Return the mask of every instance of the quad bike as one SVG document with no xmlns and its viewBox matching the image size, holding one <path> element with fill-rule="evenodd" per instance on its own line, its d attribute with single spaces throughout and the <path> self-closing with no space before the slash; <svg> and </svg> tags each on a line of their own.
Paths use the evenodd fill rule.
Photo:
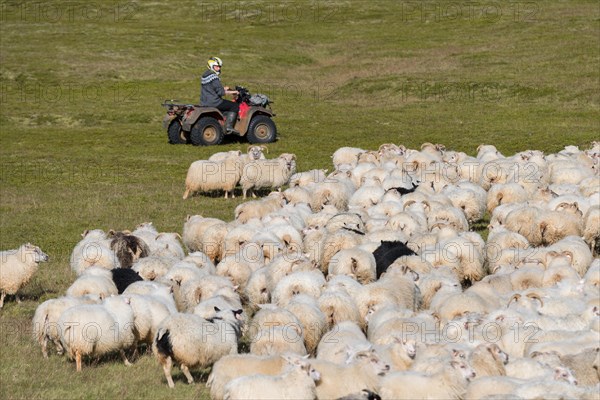
<svg viewBox="0 0 600 400">
<path fill-rule="evenodd" d="M 195 145 L 215 145 L 220 144 L 226 134 L 237 134 L 241 136 L 246 136 L 250 143 L 268 143 L 276 141 L 277 129 L 272 119 L 275 115 L 270 106 L 271 102 L 267 96 L 259 94 L 251 95 L 246 88 L 237 85 L 236 89 L 239 93 L 235 100 L 240 106 L 240 111 L 232 132 L 228 132 L 225 128 L 227 115 L 216 108 L 189 104 L 180 104 L 173 100 L 166 100 L 162 105 L 167 108 L 167 113 L 163 120 L 163 126 L 167 131 L 169 143 L 176 144 L 191 143 Z"/>
</svg>

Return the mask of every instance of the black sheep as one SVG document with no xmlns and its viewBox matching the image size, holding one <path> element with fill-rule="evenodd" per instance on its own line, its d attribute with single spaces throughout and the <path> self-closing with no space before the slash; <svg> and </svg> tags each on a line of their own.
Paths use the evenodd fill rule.
<svg viewBox="0 0 600 400">
<path fill-rule="evenodd" d="M 406 194 L 414 192 L 418 186 L 418 185 L 413 182 L 411 182 L 412 188 L 398 187 L 393 187 L 389 189 L 388 190 L 388 191 L 393 190 L 395 190 L 402 196 Z"/>
<path fill-rule="evenodd" d="M 143 279 L 138 273 L 131 269 L 125 268 L 117 268 L 112 270 L 112 278 L 118 290 L 118 294 L 122 294 L 125 289 L 131 284 L 137 281 L 142 281 Z"/>
<path fill-rule="evenodd" d="M 417 254 L 404 243 L 399 241 L 382 241 L 381 245 L 373 252 L 376 262 L 376 274 L 377 280 L 395 260 L 403 256 L 417 255 Z"/>
<path fill-rule="evenodd" d="M 142 239 L 127 232 L 116 232 L 112 231 L 108 233 L 113 237 L 110 246 L 115 253 L 120 263 L 121 268 L 130 268 L 134 262 L 140 258 L 150 256 L 150 250 L 147 244 Z"/>
</svg>

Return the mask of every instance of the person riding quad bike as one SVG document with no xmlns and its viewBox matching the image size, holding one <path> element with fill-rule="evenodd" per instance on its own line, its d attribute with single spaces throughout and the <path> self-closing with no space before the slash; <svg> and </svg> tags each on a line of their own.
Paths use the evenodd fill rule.
<svg viewBox="0 0 600 400">
<path fill-rule="evenodd" d="M 219 77 L 223 63 L 219 57 L 211 57 L 207 63 L 208 69 L 202 74 L 201 81 L 201 88 L 200 105 L 207 107 L 214 107 L 221 111 L 225 112 L 226 118 L 225 128 L 228 133 L 236 133 L 234 129 L 239 111 L 239 104 L 235 102 L 221 98 L 226 95 L 237 95 L 239 91 L 232 90 L 228 87 L 222 85 Z"/>
</svg>

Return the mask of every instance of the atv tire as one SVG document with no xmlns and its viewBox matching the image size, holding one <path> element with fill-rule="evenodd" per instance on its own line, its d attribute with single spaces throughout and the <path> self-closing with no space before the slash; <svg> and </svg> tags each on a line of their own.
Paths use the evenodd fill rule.
<svg viewBox="0 0 600 400">
<path fill-rule="evenodd" d="M 265 143 L 270 143 L 276 141 L 277 132 L 276 127 L 273 121 L 268 117 L 264 115 L 258 115 L 253 118 L 250 123 L 248 128 L 247 137 L 248 141 L 252 144 Z"/>
<path fill-rule="evenodd" d="M 181 128 L 181 125 L 178 120 L 173 120 L 170 124 L 167 130 L 169 143 L 172 144 L 185 144 L 188 142 L 183 135 L 183 132 Z"/>
<path fill-rule="evenodd" d="M 222 128 L 218 120 L 212 117 L 201 117 L 194 125 L 191 130 L 190 139 L 193 145 L 200 145 L 204 146 L 217 145 L 221 143 L 224 136 Z"/>
</svg>

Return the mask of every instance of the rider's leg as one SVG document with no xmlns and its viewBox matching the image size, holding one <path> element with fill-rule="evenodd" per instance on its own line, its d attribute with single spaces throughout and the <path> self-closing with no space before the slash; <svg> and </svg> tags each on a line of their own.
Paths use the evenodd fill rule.
<svg viewBox="0 0 600 400">
<path fill-rule="evenodd" d="M 224 100 L 216 107 L 221 111 L 228 112 L 227 114 L 225 127 L 228 133 L 238 133 L 234 129 L 237 118 L 239 111 L 239 104 L 228 100 Z"/>
</svg>

